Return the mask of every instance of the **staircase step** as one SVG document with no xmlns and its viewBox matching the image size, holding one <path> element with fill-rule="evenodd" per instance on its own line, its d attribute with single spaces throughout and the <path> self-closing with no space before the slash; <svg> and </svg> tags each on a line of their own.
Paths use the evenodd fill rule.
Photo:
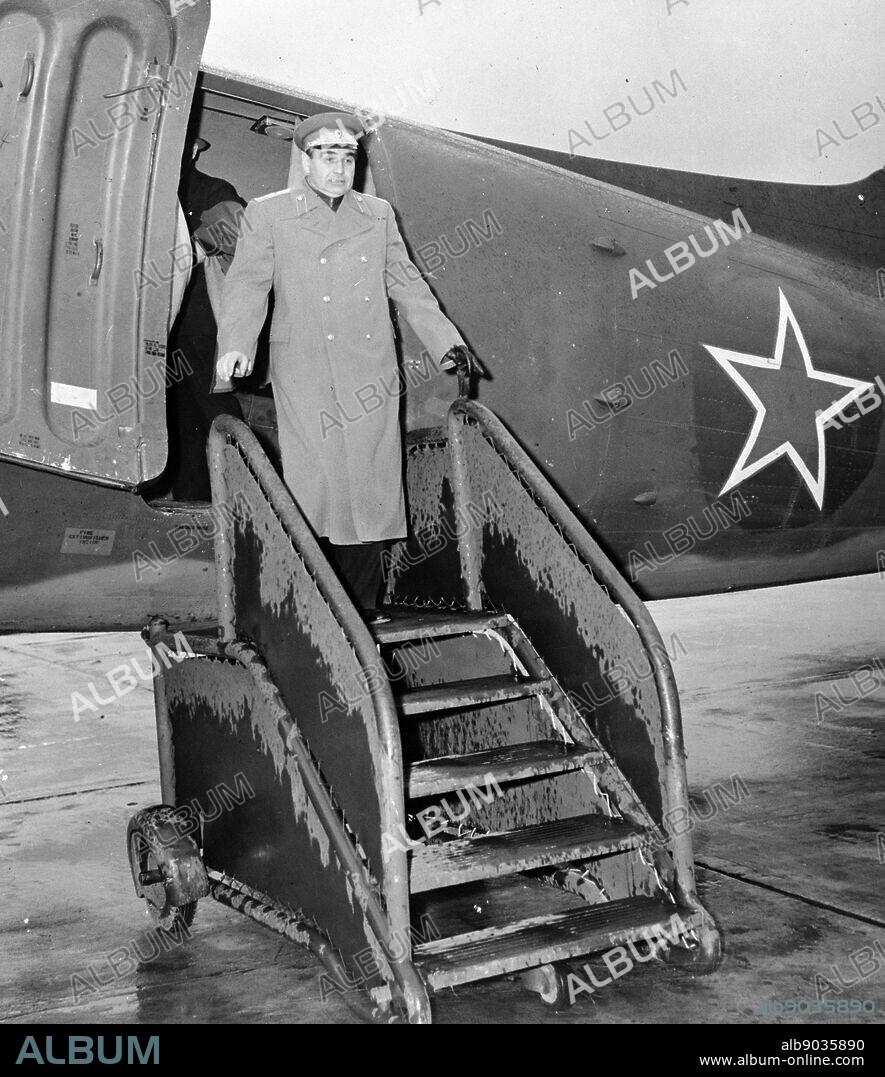
<svg viewBox="0 0 885 1077">
<path fill-rule="evenodd" d="M 391 619 L 388 623 L 369 626 L 376 640 L 384 644 L 399 643 L 417 639 L 438 638 L 484 632 L 489 629 L 502 630 L 511 623 L 508 615 L 488 612 L 417 610 L 406 608 L 389 607 L 381 611 Z"/>
<path fill-rule="evenodd" d="M 434 990 L 518 971 L 526 968 L 608 950 L 631 940 L 643 939 L 643 931 L 666 933 L 672 941 L 682 924 L 686 930 L 698 925 L 703 914 L 649 897 L 633 897 L 515 922 L 505 927 L 498 926 L 420 944 L 414 949 L 413 960 L 430 988 Z"/>
<path fill-rule="evenodd" d="M 443 710 L 469 708 L 477 705 L 490 704 L 539 695 L 553 689 L 552 679 L 535 679 L 518 677 L 510 674 L 456 681 L 405 690 L 397 697 L 403 715 L 411 715 Z"/>
<path fill-rule="evenodd" d="M 421 761 L 407 768 L 407 789 L 409 798 L 429 796 L 463 789 L 471 785 L 486 785 L 490 776 L 500 783 L 526 778 L 562 773 L 602 763 L 604 758 L 601 751 L 576 744 L 567 744 L 561 741 L 539 741 L 501 747 L 458 756 L 439 757 Z"/>
<path fill-rule="evenodd" d="M 633 824 L 594 814 L 534 825 L 494 834 L 486 834 L 439 844 L 424 844 L 414 850 L 411 862 L 410 891 L 414 894 L 426 891 L 578 860 L 583 860 L 634 848 L 644 835 Z"/>
</svg>

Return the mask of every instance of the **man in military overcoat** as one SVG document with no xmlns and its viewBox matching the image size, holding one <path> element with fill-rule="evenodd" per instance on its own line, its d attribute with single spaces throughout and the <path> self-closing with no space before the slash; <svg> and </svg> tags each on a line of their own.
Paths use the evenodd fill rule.
<svg viewBox="0 0 885 1077">
<path fill-rule="evenodd" d="M 380 552 L 385 541 L 406 536 L 396 353 L 388 300 L 408 322 L 435 361 L 468 374 L 474 362 L 461 337 L 410 260 L 389 202 L 352 191 L 361 123 L 354 115 L 328 112 L 305 120 L 294 132 L 305 169 L 304 181 L 288 189 L 250 202 L 237 252 L 226 278 L 218 338 L 218 377 L 244 376 L 251 372 L 257 338 L 267 314 L 269 291 L 274 289 L 274 311 L 270 334 L 270 373 L 277 409 L 284 478 L 295 499 L 361 606 L 374 608 L 381 582 Z M 397 263 L 409 263 L 388 287 L 388 274 Z"/>
</svg>

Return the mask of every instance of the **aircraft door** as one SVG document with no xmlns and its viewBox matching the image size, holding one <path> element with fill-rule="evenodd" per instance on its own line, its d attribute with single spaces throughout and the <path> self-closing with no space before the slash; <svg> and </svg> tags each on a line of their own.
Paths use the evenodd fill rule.
<svg viewBox="0 0 885 1077">
<path fill-rule="evenodd" d="M 165 385 L 168 320 L 175 275 L 189 270 L 190 244 L 176 248 L 177 191 L 182 147 L 209 15 L 207 0 L 101 0 L 93 4 L 71 4 L 66 0 L 0 0 L 0 378 L 5 389 L 0 402 L 0 455 L 120 486 L 135 486 L 161 473 L 166 461 Z"/>
</svg>

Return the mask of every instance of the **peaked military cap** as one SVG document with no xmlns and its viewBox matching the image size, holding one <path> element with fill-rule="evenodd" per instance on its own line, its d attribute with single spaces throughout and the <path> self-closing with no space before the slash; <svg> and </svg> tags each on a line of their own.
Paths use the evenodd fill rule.
<svg viewBox="0 0 885 1077">
<path fill-rule="evenodd" d="M 308 117 L 295 128 L 294 140 L 299 149 L 305 151 L 318 146 L 339 146 L 356 148 L 359 144 L 357 140 L 366 133 L 362 123 L 355 115 L 342 112 L 327 112 Z"/>
</svg>

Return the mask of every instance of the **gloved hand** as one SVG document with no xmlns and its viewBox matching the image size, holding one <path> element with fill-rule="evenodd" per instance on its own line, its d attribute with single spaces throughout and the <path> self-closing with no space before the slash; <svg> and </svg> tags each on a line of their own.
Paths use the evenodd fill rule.
<svg viewBox="0 0 885 1077">
<path fill-rule="evenodd" d="M 464 345 L 455 345 L 443 357 L 441 361 L 441 368 L 455 371 L 460 378 L 468 378 L 472 376 L 483 376 L 485 372 L 472 352 Z"/>
</svg>

